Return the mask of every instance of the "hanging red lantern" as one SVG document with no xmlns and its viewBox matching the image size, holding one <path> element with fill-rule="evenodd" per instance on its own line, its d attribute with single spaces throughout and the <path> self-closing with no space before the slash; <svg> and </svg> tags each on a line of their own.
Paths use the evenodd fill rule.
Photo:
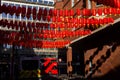
<svg viewBox="0 0 120 80">
<path fill-rule="evenodd" d="M 64 16 L 68 16 L 68 10 L 66 8 L 64 11 Z"/>
<path fill-rule="evenodd" d="M 60 9 L 59 12 L 59 16 L 63 16 L 64 14 L 62 9 Z"/>
<path fill-rule="evenodd" d="M 90 25 L 90 19 L 87 19 L 86 22 L 87 23 L 87 27 L 91 26 Z"/>
<path fill-rule="evenodd" d="M 18 15 L 22 12 L 22 8 L 19 6 L 16 10 L 16 16 L 20 16 Z"/>
<path fill-rule="evenodd" d="M 112 18 L 108 18 L 108 22 L 110 23 L 113 23 L 114 21 L 114 19 Z"/>
<path fill-rule="evenodd" d="M 92 16 L 96 16 L 96 9 L 92 9 L 91 12 Z"/>
<path fill-rule="evenodd" d="M 103 24 L 108 24 L 108 18 L 104 18 L 103 20 Z"/>
<path fill-rule="evenodd" d="M 71 17 L 74 16 L 74 12 L 71 8 L 69 11 Z"/>
<path fill-rule="evenodd" d="M 40 20 L 41 20 L 41 17 L 43 13 L 43 11 L 40 7 L 39 10 L 37 14 L 37 19 Z"/>
<path fill-rule="evenodd" d="M 22 12 L 21 16 L 24 17 L 25 17 L 26 13 L 26 7 L 22 7 L 22 11 L 20 12 Z"/>
<path fill-rule="evenodd" d="M 14 24 L 15 29 L 18 30 L 18 21 L 15 21 Z"/>
<path fill-rule="evenodd" d="M 49 15 L 52 16 L 53 16 L 53 12 L 52 9 L 49 9 Z"/>
<path fill-rule="evenodd" d="M 94 22 L 96 26 L 97 27 L 98 27 L 99 21 L 98 19 L 95 19 Z"/>
<path fill-rule="evenodd" d="M 16 6 L 13 6 L 12 9 L 12 14 L 15 14 L 16 12 Z"/>
<path fill-rule="evenodd" d="M 100 16 L 101 16 L 103 12 L 102 8 L 99 8 L 97 11 L 99 15 Z"/>
<path fill-rule="evenodd" d="M 47 10 L 48 9 L 44 8 L 44 14 L 42 15 L 47 16 Z"/>
<path fill-rule="evenodd" d="M 52 18 L 52 22 L 56 22 L 56 17 L 54 15 Z"/>
<path fill-rule="evenodd" d="M 103 11 L 105 15 L 108 15 L 109 14 L 108 9 L 109 8 L 104 8 L 104 10 Z"/>
<path fill-rule="evenodd" d="M 51 18 L 50 16 L 47 16 L 47 20 L 48 22 L 52 19 Z"/>
<path fill-rule="evenodd" d="M 0 11 L 6 14 L 10 11 L 7 10 L 8 6 L 7 8 L 5 4 L 4 3 L 1 7 L 1 10 L 3 11 Z"/>
<path fill-rule="evenodd" d="M 10 15 L 12 16 L 13 15 L 12 10 L 12 9 L 11 5 L 8 5 L 8 10 L 7 10 Z"/>
<path fill-rule="evenodd" d="M 80 9 L 76 9 L 76 13 L 79 17 L 81 13 L 80 10 Z"/>
<path fill-rule="evenodd" d="M 29 19 L 31 15 L 31 11 L 32 11 L 30 7 L 28 7 L 26 15 L 27 19 Z"/>
<path fill-rule="evenodd" d="M 87 13 L 86 9 L 83 9 L 82 11 L 82 15 L 85 16 L 83 17 L 88 16 L 86 15 Z"/>
<path fill-rule="evenodd" d="M 35 6 L 33 9 L 32 15 L 33 13 L 33 20 L 37 19 L 36 18 L 36 15 L 37 11 Z"/>
<path fill-rule="evenodd" d="M 104 24 L 103 19 L 99 19 L 99 24 L 102 26 Z"/>
<path fill-rule="evenodd" d="M 111 17 L 112 13 L 113 8 L 108 8 L 109 14 Z"/>
<path fill-rule="evenodd" d="M 57 22 L 61 22 L 62 21 L 60 17 L 57 17 Z"/>
<path fill-rule="evenodd" d="M 115 8 L 112 9 L 112 15 L 113 13 L 115 17 L 117 14 L 117 9 Z"/>
<path fill-rule="evenodd" d="M 53 10 L 53 15 L 56 16 L 57 16 L 58 12 L 58 10 L 56 9 Z"/>
<path fill-rule="evenodd" d="M 12 29 L 14 29 L 13 22 L 13 20 L 11 20 L 10 23 Z"/>
<path fill-rule="evenodd" d="M 47 17 L 43 15 L 42 17 L 43 21 L 46 21 Z"/>
</svg>

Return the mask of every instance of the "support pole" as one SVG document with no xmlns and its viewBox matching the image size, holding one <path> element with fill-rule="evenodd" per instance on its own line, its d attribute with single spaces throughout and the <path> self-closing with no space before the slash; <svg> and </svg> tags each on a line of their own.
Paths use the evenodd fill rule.
<svg viewBox="0 0 120 80">
<path fill-rule="evenodd" d="M 67 73 L 69 78 L 72 77 L 72 47 L 68 47 L 67 54 Z"/>
<path fill-rule="evenodd" d="M 14 53 L 15 47 L 13 43 L 12 47 L 12 51 L 10 55 L 10 80 L 14 80 Z"/>
</svg>

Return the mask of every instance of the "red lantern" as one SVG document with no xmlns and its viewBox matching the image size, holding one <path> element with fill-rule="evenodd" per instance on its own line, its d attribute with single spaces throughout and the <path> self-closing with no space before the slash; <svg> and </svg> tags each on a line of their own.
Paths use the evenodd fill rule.
<svg viewBox="0 0 120 80">
<path fill-rule="evenodd" d="M 59 11 L 59 16 L 63 16 L 64 14 L 62 9 L 60 10 Z"/>
<path fill-rule="evenodd" d="M 13 15 L 12 10 L 12 8 L 9 4 L 8 6 L 8 10 L 7 10 L 10 15 L 12 16 Z"/>
<path fill-rule="evenodd" d="M 49 9 L 49 15 L 52 16 L 53 14 L 53 13 L 52 9 Z"/>
<path fill-rule="evenodd" d="M 82 15 L 85 16 L 86 16 L 87 12 L 86 13 L 86 9 L 83 9 L 82 11 Z"/>
<path fill-rule="evenodd" d="M 45 7 L 44 12 L 44 14 L 42 15 L 47 16 L 47 9 Z"/>
<path fill-rule="evenodd" d="M 22 12 L 22 8 L 19 6 L 16 10 L 16 16 L 20 16 L 18 15 Z"/>
<path fill-rule="evenodd" d="M 42 17 L 43 21 L 46 21 L 47 17 L 43 15 Z"/>
<path fill-rule="evenodd" d="M 70 16 L 73 16 L 74 15 L 74 11 L 71 9 L 70 11 L 69 9 Z"/>
<path fill-rule="evenodd" d="M 29 20 L 31 13 L 31 9 L 32 8 L 28 7 L 26 16 Z"/>
<path fill-rule="evenodd" d="M 99 8 L 97 12 L 98 12 L 99 16 L 101 16 L 103 11 L 102 12 L 102 8 Z"/>
<path fill-rule="evenodd" d="M 13 6 L 12 9 L 12 14 L 16 13 L 16 6 Z"/>
<path fill-rule="evenodd" d="M 80 9 L 76 9 L 76 13 L 79 17 L 81 13 L 80 14 Z"/>
<path fill-rule="evenodd" d="M 35 21 L 36 17 L 36 13 L 37 11 L 35 6 L 33 9 L 33 18 Z"/>
<path fill-rule="evenodd" d="M 50 16 L 47 16 L 47 21 L 49 22 L 51 18 Z"/>
<path fill-rule="evenodd" d="M 1 7 L 2 12 L 1 10 L 2 13 L 3 11 L 6 15 L 9 11 L 7 9 L 6 5 L 4 3 Z"/>
<path fill-rule="evenodd" d="M 64 11 L 64 16 L 68 16 L 68 10 L 66 8 Z"/>
<path fill-rule="evenodd" d="M 56 22 L 56 17 L 52 17 L 52 22 Z"/>
<path fill-rule="evenodd" d="M 26 7 L 22 7 L 22 15 L 21 13 L 22 17 L 25 17 L 26 13 Z"/>
<path fill-rule="evenodd" d="M 91 12 L 92 16 L 96 16 L 96 9 L 92 9 Z"/>
<path fill-rule="evenodd" d="M 58 12 L 57 9 L 54 9 L 53 11 L 53 15 L 56 16 L 57 16 Z"/>
<path fill-rule="evenodd" d="M 108 15 L 109 14 L 108 9 L 109 8 L 104 8 L 104 10 L 103 11 L 105 15 Z"/>
<path fill-rule="evenodd" d="M 91 26 L 90 25 L 90 19 L 87 19 L 86 22 L 87 23 L 87 27 Z"/>
</svg>

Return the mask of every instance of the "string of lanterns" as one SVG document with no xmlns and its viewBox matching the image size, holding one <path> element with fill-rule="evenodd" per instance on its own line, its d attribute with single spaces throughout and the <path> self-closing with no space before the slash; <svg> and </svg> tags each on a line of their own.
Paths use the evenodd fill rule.
<svg viewBox="0 0 120 80">
<path fill-rule="evenodd" d="M 26 15 L 27 19 L 30 19 L 31 14 L 34 21 L 35 20 L 41 20 L 41 18 L 44 20 L 51 21 L 49 20 L 53 17 L 51 16 L 59 16 L 59 17 L 63 16 L 65 17 L 74 16 L 74 12 L 75 14 L 76 12 L 77 16 L 96 16 L 96 14 L 99 14 L 99 16 L 103 15 L 103 13 L 106 15 L 113 15 L 120 14 L 120 10 L 119 8 L 115 8 L 109 7 L 105 8 L 93 9 L 82 9 L 84 10 L 76 9 L 75 11 L 71 9 L 71 10 L 64 9 L 66 10 L 64 10 L 60 9 L 62 10 L 52 9 L 47 10 L 45 7 L 45 9 L 39 8 L 38 12 L 36 8 L 37 7 L 32 8 L 28 7 L 29 8 L 24 7 L 20 7 L 19 5 L 19 7 L 8 5 L 7 7 L 4 3 L 1 7 L 0 5 L 0 13 L 4 13 L 7 14 L 9 13 L 12 17 L 14 13 L 15 14 L 17 15 L 15 16 L 19 16 L 21 14 L 22 17 L 25 17 Z"/>
<path fill-rule="evenodd" d="M 18 46 L 30 47 L 55 48 L 61 48 L 70 43 L 70 41 L 69 40 L 59 41 L 54 41 L 53 39 L 70 37 L 78 37 L 86 35 L 91 34 L 91 30 L 89 28 L 90 26 L 95 27 L 101 26 L 109 23 L 113 23 L 114 21 L 114 19 L 110 16 L 113 15 L 120 15 L 120 10 L 118 6 L 114 8 L 110 7 L 106 8 L 90 9 L 84 9 L 82 10 L 78 9 L 74 10 L 70 9 L 71 10 L 64 9 L 66 10 L 49 9 L 49 10 L 45 8 L 44 9 L 40 8 L 36 9 L 36 7 L 30 8 L 29 6 L 28 8 L 24 7 L 19 7 L 8 5 L 8 6 L 4 4 L 1 6 L 0 7 L 0 13 L 3 13 L 11 15 L 11 16 L 16 15 L 17 17 L 21 15 L 24 19 L 25 16 L 28 20 L 29 19 L 32 17 L 33 20 L 41 20 L 41 19 L 46 22 L 42 23 L 44 22 L 35 21 L 37 22 L 31 21 L 24 21 L 5 19 L 1 19 L 0 22 L 0 26 L 4 27 L 8 29 L 15 29 L 16 31 L 17 32 L 5 31 L 0 31 L 0 36 L 2 37 L 0 41 L 1 45 L 2 43 L 9 44 L 13 44 L 13 43 Z M 107 17 L 103 17 L 98 19 L 96 18 L 87 18 L 90 16 L 98 16 L 96 15 L 101 16 L 108 15 Z M 73 28 L 84 28 L 84 29 L 83 29 L 72 31 Z M 76 16 L 73 15 L 76 13 Z M 1 36 L 5 35 L 4 36 L 4 37 Z M 87 29 L 85 29 L 86 28 L 87 26 Z M 80 17 L 81 16 L 83 17 Z M 108 17 L 109 16 L 111 17 Z"/>
<path fill-rule="evenodd" d="M 0 40 L 0 44 L 4 44 L 2 43 L 7 44 L 8 44 L 12 45 L 14 42 L 14 45 L 27 47 L 31 48 L 35 47 L 40 48 L 60 48 L 66 45 L 67 44 L 71 43 L 70 42 L 69 40 L 63 41 L 53 41 L 41 40 L 33 39 L 33 35 L 31 34 L 26 34 L 28 33 L 21 34 L 23 33 L 18 32 L 4 31 L 0 30 L 0 35 L 1 39 Z"/>
</svg>

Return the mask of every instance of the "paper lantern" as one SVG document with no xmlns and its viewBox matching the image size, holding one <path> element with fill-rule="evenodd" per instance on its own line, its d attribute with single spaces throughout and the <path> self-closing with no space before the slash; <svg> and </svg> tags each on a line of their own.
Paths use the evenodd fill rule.
<svg viewBox="0 0 120 80">
<path fill-rule="evenodd" d="M 47 16 L 47 9 L 45 7 L 44 10 L 43 15 L 46 16 Z"/>
<path fill-rule="evenodd" d="M 32 15 L 33 13 L 33 20 L 37 19 L 36 18 L 37 11 L 35 6 L 33 9 Z"/>
<path fill-rule="evenodd" d="M 62 9 L 60 9 L 59 12 L 59 16 L 63 16 L 64 14 Z"/>
<path fill-rule="evenodd" d="M 98 12 L 99 16 L 101 16 L 103 12 L 102 8 L 99 8 L 97 12 Z"/>
<path fill-rule="evenodd" d="M 52 9 L 49 9 L 49 15 L 52 16 L 53 16 L 53 12 Z"/>
<path fill-rule="evenodd" d="M 69 10 L 70 16 L 73 16 L 74 15 L 74 11 L 71 9 Z"/>
<path fill-rule="evenodd" d="M 58 12 L 57 8 L 56 10 L 55 8 L 53 11 L 53 16 L 57 16 Z"/>
<path fill-rule="evenodd" d="M 25 17 L 26 13 L 26 7 L 22 7 L 22 12 L 21 16 L 24 17 Z"/>
<path fill-rule="evenodd" d="M 96 9 L 92 9 L 91 12 L 92 16 L 96 16 Z"/>
<path fill-rule="evenodd" d="M 22 12 L 22 8 L 19 6 L 16 10 L 16 16 L 20 16 L 18 15 Z"/>
<path fill-rule="evenodd" d="M 27 19 L 29 19 L 31 15 L 32 10 L 30 9 L 32 8 L 28 7 L 26 15 Z"/>
<path fill-rule="evenodd" d="M 80 9 L 76 9 L 76 13 L 79 17 L 81 13 L 80 14 Z"/>
<path fill-rule="evenodd" d="M 66 8 L 64 11 L 64 16 L 68 16 L 68 10 Z"/>
</svg>

